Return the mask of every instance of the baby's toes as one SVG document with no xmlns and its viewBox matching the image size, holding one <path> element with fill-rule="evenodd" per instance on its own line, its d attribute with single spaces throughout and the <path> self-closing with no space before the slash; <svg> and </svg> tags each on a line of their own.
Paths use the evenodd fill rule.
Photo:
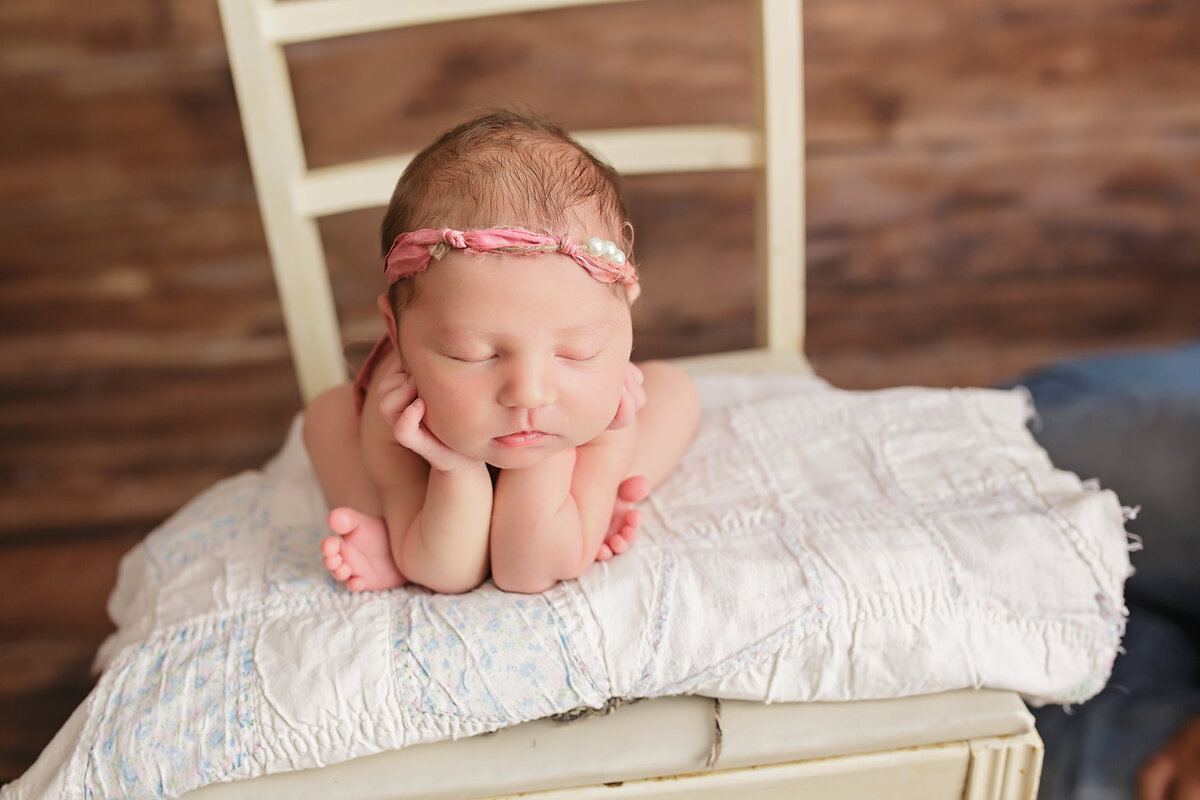
<svg viewBox="0 0 1200 800">
<path fill-rule="evenodd" d="M 629 549 L 630 543 L 625 537 L 624 530 L 622 532 L 610 537 L 607 544 L 615 555 L 621 555 Z"/>
<path fill-rule="evenodd" d="M 618 489 L 618 498 L 630 503 L 636 503 L 641 501 L 649 495 L 650 485 L 647 479 L 642 476 L 632 476 L 621 483 Z"/>
<path fill-rule="evenodd" d="M 624 536 L 628 543 L 632 544 L 640 536 L 641 525 L 643 517 L 640 511 L 634 510 L 627 513 L 620 534 Z"/>
<path fill-rule="evenodd" d="M 608 543 L 602 543 L 597 554 L 596 560 L 601 562 L 611 560 L 614 554 Z"/>
<path fill-rule="evenodd" d="M 365 590 L 365 581 L 363 577 L 355 576 L 345 580 L 345 585 L 348 590 L 352 592 L 360 592 Z"/>
<path fill-rule="evenodd" d="M 353 572 L 350 566 L 346 563 L 342 563 L 335 568 L 331 568 L 331 572 L 336 579 L 344 582 L 351 578 Z"/>
<path fill-rule="evenodd" d="M 335 533 L 343 535 L 350 533 L 359 525 L 359 514 L 355 510 L 345 507 L 339 507 L 331 510 L 327 518 L 327 524 Z M 340 549 L 340 542 L 338 537 L 326 537 L 322 544 L 323 550 L 331 539 Z"/>
</svg>

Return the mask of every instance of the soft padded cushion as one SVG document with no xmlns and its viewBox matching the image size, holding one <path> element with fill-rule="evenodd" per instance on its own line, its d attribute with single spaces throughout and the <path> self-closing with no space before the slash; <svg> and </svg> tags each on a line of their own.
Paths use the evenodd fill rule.
<svg viewBox="0 0 1200 800">
<path fill-rule="evenodd" d="M 267 468 L 223 481 L 192 502 L 125 557 L 109 610 L 120 628 L 100 652 L 100 683 L 28 774 L 2 791 L 3 797 L 170 797 L 202 784 L 330 763 L 419 742 L 471 735 L 609 699 L 691 693 L 767 701 L 846 700 L 920 694 L 965 687 L 1010 688 L 1038 700 L 1081 702 L 1104 686 L 1125 620 L 1122 590 L 1129 566 L 1122 508 L 1114 495 L 1055 469 L 1024 427 L 1030 409 L 1023 393 L 994 390 L 839 391 L 814 378 L 710 376 L 699 381 L 707 410 L 698 437 L 671 478 L 646 503 L 642 537 L 631 551 L 539 596 L 507 595 L 488 584 L 464 596 L 440 596 L 415 588 L 355 595 L 324 573 L 318 548 L 326 512 L 295 426 L 281 454 Z"/>
</svg>

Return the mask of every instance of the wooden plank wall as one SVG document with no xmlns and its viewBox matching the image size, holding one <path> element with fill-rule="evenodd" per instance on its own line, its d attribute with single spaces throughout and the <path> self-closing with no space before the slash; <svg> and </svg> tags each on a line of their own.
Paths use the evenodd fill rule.
<svg viewBox="0 0 1200 800">
<path fill-rule="evenodd" d="M 184 501 L 219 478 L 260 463 L 276 448 L 299 407 L 213 0 L 18 0 L 0 5 L 0 266 L 0 586 L 0 781 L 22 772 L 89 689 L 88 661 L 109 626 L 103 607 L 121 554 Z M 806 4 L 809 164 L 809 355 L 820 373 L 842 387 L 985 384 L 1064 354 L 1167 343 L 1200 334 L 1200 2 L 1179 0 L 811 0 Z M 311 162 L 320 164 L 414 147 L 479 107 L 530 104 L 579 129 L 643 122 L 743 121 L 751 116 L 750 17 L 741 0 L 663 0 L 350 38 L 290 48 L 289 55 Z M 636 309 L 639 357 L 745 347 L 751 340 L 752 175 L 630 180 L 646 292 Z M 322 225 L 348 339 L 374 336 L 378 211 L 332 217 Z"/>
</svg>

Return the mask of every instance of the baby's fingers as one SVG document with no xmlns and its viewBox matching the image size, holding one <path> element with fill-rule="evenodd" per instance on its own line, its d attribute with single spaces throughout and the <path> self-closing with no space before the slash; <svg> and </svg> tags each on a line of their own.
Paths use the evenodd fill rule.
<svg viewBox="0 0 1200 800">
<path fill-rule="evenodd" d="M 382 395 L 400 388 L 406 385 L 411 378 L 409 373 L 399 370 L 395 370 L 389 372 L 381 378 L 378 388 L 379 393 Z"/>
<path fill-rule="evenodd" d="M 394 426 L 403 412 L 416 400 L 416 387 L 410 376 L 404 375 L 404 381 L 397 381 L 397 385 L 391 388 L 385 387 L 382 381 L 380 385 L 380 399 L 379 404 L 380 412 L 389 426 Z M 389 376 L 385 380 L 390 379 L 395 376 Z"/>
<path fill-rule="evenodd" d="M 643 384 L 644 380 L 644 375 L 640 368 L 631 362 L 627 364 L 619 403 L 615 416 L 609 426 L 609 430 L 617 430 L 628 426 L 636 420 L 638 412 L 646 405 L 647 397 Z"/>
<path fill-rule="evenodd" d="M 423 443 L 421 424 L 426 408 L 425 401 L 420 398 L 415 398 L 396 414 L 393 426 L 393 433 L 396 440 L 401 444 L 415 451 L 419 452 Z"/>
<path fill-rule="evenodd" d="M 644 386 L 644 373 L 637 365 L 630 362 L 627 368 L 625 379 L 625 388 L 629 390 L 634 400 L 635 409 L 639 411 L 647 404 L 647 395 Z"/>
<path fill-rule="evenodd" d="M 609 426 L 608 430 L 617 430 L 626 427 L 631 424 L 636 420 L 636 408 L 632 394 L 627 387 L 623 387 L 617 410 L 612 421 Z"/>
</svg>

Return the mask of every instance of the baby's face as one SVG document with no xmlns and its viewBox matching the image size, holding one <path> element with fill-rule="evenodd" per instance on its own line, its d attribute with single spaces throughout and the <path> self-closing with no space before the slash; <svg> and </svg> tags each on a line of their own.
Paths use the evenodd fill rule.
<svg viewBox="0 0 1200 800">
<path fill-rule="evenodd" d="M 399 337 L 402 358 L 428 408 L 424 422 L 432 433 L 453 450 L 508 470 L 534 465 L 550 454 L 591 441 L 608 427 L 617 411 L 633 341 L 629 305 L 611 286 L 597 282 L 569 258 L 559 255 L 489 255 L 477 257 L 453 251 L 420 276 L 419 291 L 400 316 Z"/>
</svg>

